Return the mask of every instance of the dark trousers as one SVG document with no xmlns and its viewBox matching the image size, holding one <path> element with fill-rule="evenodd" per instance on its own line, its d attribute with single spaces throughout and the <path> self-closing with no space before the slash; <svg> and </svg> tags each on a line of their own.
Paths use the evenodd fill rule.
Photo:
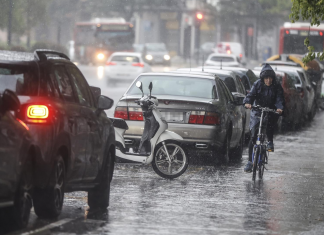
<svg viewBox="0 0 324 235">
<path fill-rule="evenodd" d="M 266 129 L 267 140 L 273 142 L 274 130 L 274 128 L 278 120 L 279 116 L 277 115 L 269 115 L 268 123 Z M 249 161 L 252 161 L 252 157 L 253 147 L 255 145 L 259 128 L 259 123 L 253 127 L 250 132 L 251 132 L 249 144 Z"/>
</svg>

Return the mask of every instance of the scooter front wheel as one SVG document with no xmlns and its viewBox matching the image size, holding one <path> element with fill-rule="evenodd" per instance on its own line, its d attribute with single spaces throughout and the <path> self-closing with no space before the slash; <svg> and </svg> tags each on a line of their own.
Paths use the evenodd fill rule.
<svg viewBox="0 0 324 235">
<path fill-rule="evenodd" d="M 168 142 L 163 145 L 162 143 L 160 144 L 156 147 L 152 165 L 155 172 L 162 177 L 167 179 L 171 179 L 176 178 L 183 174 L 186 170 L 188 166 L 188 159 L 185 152 L 181 146 L 177 143 L 173 142 Z"/>
</svg>

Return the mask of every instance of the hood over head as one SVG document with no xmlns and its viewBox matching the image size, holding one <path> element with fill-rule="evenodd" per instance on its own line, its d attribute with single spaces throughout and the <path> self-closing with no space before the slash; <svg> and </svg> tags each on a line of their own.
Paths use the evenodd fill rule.
<svg viewBox="0 0 324 235">
<path fill-rule="evenodd" d="M 264 78 L 267 77 L 272 77 L 273 79 L 273 84 L 276 83 L 277 83 L 276 75 L 274 71 L 270 65 L 266 63 L 263 67 L 260 74 L 260 78 L 263 83 L 264 83 Z"/>
</svg>

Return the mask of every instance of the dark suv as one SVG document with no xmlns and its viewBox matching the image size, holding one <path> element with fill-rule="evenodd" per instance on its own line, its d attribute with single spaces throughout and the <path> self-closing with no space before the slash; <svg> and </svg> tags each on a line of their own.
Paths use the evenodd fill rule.
<svg viewBox="0 0 324 235">
<path fill-rule="evenodd" d="M 0 90 L 10 89 L 16 92 L 21 104 L 21 108 L 17 115 L 22 122 L 26 123 L 37 147 L 34 154 L 31 158 L 33 165 L 33 202 L 35 213 L 40 217 L 54 218 L 59 215 L 63 206 L 64 192 L 79 191 L 88 191 L 88 203 L 91 209 L 96 207 L 105 208 L 109 206 L 110 183 L 113 175 L 115 156 L 115 135 L 113 125 L 103 110 L 112 108 L 113 102 L 110 98 L 100 95 L 100 88 L 90 87 L 81 72 L 69 59 L 65 54 L 48 50 L 37 50 L 33 53 L 27 53 L 7 51 L 0 51 Z"/>
</svg>

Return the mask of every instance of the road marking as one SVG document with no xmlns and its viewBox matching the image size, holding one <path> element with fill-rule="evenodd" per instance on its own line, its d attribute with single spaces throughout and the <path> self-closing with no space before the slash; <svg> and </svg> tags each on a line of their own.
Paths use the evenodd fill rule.
<svg viewBox="0 0 324 235">
<path fill-rule="evenodd" d="M 73 220 L 74 219 L 65 218 L 67 219 L 63 219 L 53 223 L 47 225 L 41 228 L 37 229 L 34 230 L 29 232 L 23 233 L 20 235 L 27 235 L 34 234 L 57 227 L 67 223 Z"/>
</svg>

